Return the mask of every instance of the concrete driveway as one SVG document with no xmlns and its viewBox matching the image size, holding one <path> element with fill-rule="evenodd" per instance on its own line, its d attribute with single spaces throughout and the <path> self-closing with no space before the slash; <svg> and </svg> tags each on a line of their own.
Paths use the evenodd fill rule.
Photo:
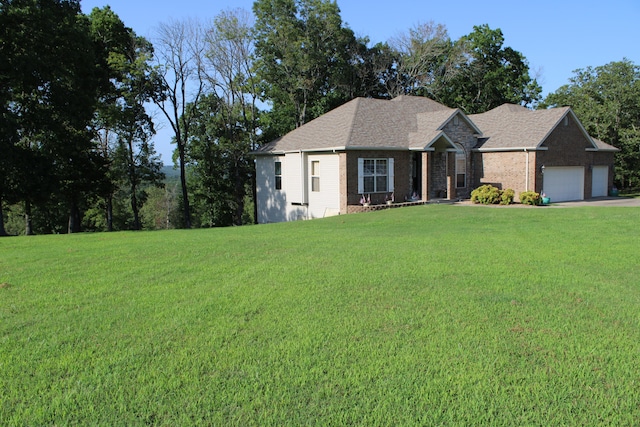
<svg viewBox="0 0 640 427">
<path fill-rule="evenodd" d="M 591 206 L 608 206 L 631 207 L 640 207 L 640 198 L 622 197 L 600 197 L 591 199 L 579 201 L 553 203 L 553 200 L 549 206 L 550 207 L 568 207 Z"/>
</svg>

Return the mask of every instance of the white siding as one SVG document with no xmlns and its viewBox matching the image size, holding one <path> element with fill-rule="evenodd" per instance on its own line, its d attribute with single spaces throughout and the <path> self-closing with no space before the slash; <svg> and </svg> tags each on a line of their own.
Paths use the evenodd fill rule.
<svg viewBox="0 0 640 427">
<path fill-rule="evenodd" d="M 592 197 L 598 197 L 607 196 L 608 184 L 608 166 L 594 166 L 592 170 Z"/>
<path fill-rule="evenodd" d="M 260 156 L 256 158 L 256 171 L 257 175 L 256 180 L 258 223 L 281 222 L 286 220 L 286 192 L 284 184 L 284 176 L 286 169 L 285 157 L 266 156 L 264 157 Z M 283 186 L 282 190 L 275 190 L 275 161 L 282 161 Z"/>
<path fill-rule="evenodd" d="M 306 164 L 308 173 L 307 186 L 307 191 L 309 203 L 309 218 L 320 218 L 333 215 L 340 210 L 340 187 L 339 154 L 319 154 L 317 155 L 308 155 Z M 311 191 L 311 162 L 319 161 L 319 185 L 320 191 L 314 192 Z"/>
</svg>

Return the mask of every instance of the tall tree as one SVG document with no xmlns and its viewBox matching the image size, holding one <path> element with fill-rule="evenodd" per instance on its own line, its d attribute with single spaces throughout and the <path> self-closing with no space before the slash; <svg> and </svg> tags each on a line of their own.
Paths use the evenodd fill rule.
<svg viewBox="0 0 640 427">
<path fill-rule="evenodd" d="M 553 93 L 549 94 L 540 106 L 544 108 L 551 106 L 571 106 L 590 135 L 615 146 L 621 150 L 616 156 L 616 183 L 622 187 L 640 186 L 640 67 L 627 59 L 598 66 L 575 70 L 567 85 L 561 87 Z"/>
<path fill-rule="evenodd" d="M 25 221 L 27 235 L 32 231 L 31 218 L 32 204 L 44 210 L 46 205 L 65 203 L 68 214 L 67 228 L 69 232 L 79 231 L 82 212 L 87 199 L 95 196 L 96 190 L 105 180 L 103 164 L 95 151 L 89 128 L 97 98 L 99 78 L 95 68 L 95 52 L 90 35 L 88 21 L 80 12 L 79 0 L 13 0 L 2 2 L 0 12 L 2 70 L 0 71 L 3 89 L 3 110 L 10 118 L 9 122 L 14 128 L 9 133 L 16 138 L 9 139 L 18 149 L 11 152 L 20 154 L 15 166 L 32 164 L 29 169 L 22 168 L 16 175 L 20 181 L 14 187 L 13 195 L 24 203 Z"/>
<path fill-rule="evenodd" d="M 449 79 L 446 85 L 441 85 L 438 93 L 437 100 L 451 107 L 459 107 L 467 113 L 481 113 L 496 107 L 504 103 L 511 103 L 529 106 L 534 106 L 540 99 L 541 89 L 536 80 L 530 77 L 528 63 L 523 55 L 510 47 L 504 47 L 504 36 L 500 29 L 492 30 L 487 24 L 479 26 L 474 26 L 474 31 L 456 42 L 458 48 L 466 58 L 457 71 L 455 76 Z"/>
<path fill-rule="evenodd" d="M 267 122 L 271 129 L 270 135 L 282 134 L 301 125 L 350 99 L 351 92 L 348 87 L 345 70 L 349 70 L 352 48 L 356 41 L 353 33 L 350 29 L 343 27 L 339 9 L 335 1 L 325 0 L 257 0 L 253 7 L 256 18 L 255 31 L 257 60 L 256 65 L 257 73 L 263 84 L 263 96 L 273 104 Z"/>
<path fill-rule="evenodd" d="M 201 161 L 211 161 L 217 154 L 219 162 L 231 162 L 226 171 L 224 179 L 232 184 L 228 196 L 233 207 L 233 224 L 242 225 L 247 188 L 254 188 L 253 182 L 255 173 L 248 156 L 249 152 L 257 148 L 259 111 L 257 105 L 259 93 L 258 82 L 254 74 L 254 44 L 251 17 L 248 12 L 238 9 L 233 11 L 223 12 L 216 16 L 206 33 L 206 59 L 204 68 L 207 79 L 214 91 L 202 105 L 195 105 L 199 120 L 198 136 L 193 140 L 192 159 L 198 155 Z M 208 131 L 204 134 L 201 119 L 204 111 L 216 116 L 213 134 L 211 126 L 205 126 Z M 220 178 L 207 176 L 205 168 L 200 168 L 198 173 L 206 180 Z M 206 143 L 206 139 L 214 139 L 215 144 Z M 217 181 L 218 186 L 227 182 Z M 208 146 L 208 154 L 202 151 Z M 210 173 L 218 173 L 213 170 L 209 169 Z"/>
<path fill-rule="evenodd" d="M 239 172 L 235 170 L 238 163 L 235 154 L 238 148 L 238 142 L 229 139 L 236 131 L 228 132 L 228 126 L 229 112 L 224 100 L 213 93 L 202 97 L 197 105 L 190 105 L 188 112 L 191 116 L 193 127 L 188 144 L 189 178 L 193 197 L 194 223 L 204 227 L 225 226 L 236 224 L 241 226 L 234 219 L 234 215 L 237 210 L 235 203 L 235 177 Z M 248 179 L 244 180 L 243 185 L 247 183 Z M 248 178 L 248 170 L 245 175 Z"/>
<path fill-rule="evenodd" d="M 194 20 L 164 22 L 159 26 L 156 43 L 156 57 L 161 70 L 161 77 L 164 90 L 161 94 L 154 95 L 154 101 L 158 106 L 171 125 L 177 154 L 182 192 L 183 219 L 185 228 L 191 228 L 191 217 L 185 167 L 186 161 L 186 145 L 190 135 L 191 126 L 190 117 L 187 113 L 187 107 L 189 103 L 197 104 L 205 89 L 205 81 L 203 73 L 203 62 L 205 49 L 202 25 Z"/>
<path fill-rule="evenodd" d="M 115 188 L 119 185 L 126 185 L 133 219 L 130 228 L 141 229 L 141 224 L 139 212 L 145 195 L 142 184 L 160 185 L 163 175 L 159 172 L 162 166 L 149 139 L 155 132 L 152 120 L 144 106 L 162 89 L 157 74 L 150 64 L 153 54 L 153 48 L 146 39 L 136 36 L 132 29 L 128 28 L 110 8 L 101 9 L 95 8 L 90 15 L 92 34 L 102 53 L 101 65 L 107 78 L 103 79 L 104 85 L 96 119 L 102 153 L 111 165 L 112 188 L 106 196 L 106 204 L 107 230 L 113 229 L 113 218 L 112 199 Z"/>
<path fill-rule="evenodd" d="M 395 72 L 385 82 L 387 90 L 392 97 L 405 94 L 429 96 L 434 99 L 439 98 L 440 92 L 449 84 L 451 79 L 459 72 L 464 58 L 459 47 L 452 42 L 444 25 L 430 22 L 416 25 L 405 32 L 391 39 L 389 43 L 394 53 L 393 59 Z"/>
</svg>

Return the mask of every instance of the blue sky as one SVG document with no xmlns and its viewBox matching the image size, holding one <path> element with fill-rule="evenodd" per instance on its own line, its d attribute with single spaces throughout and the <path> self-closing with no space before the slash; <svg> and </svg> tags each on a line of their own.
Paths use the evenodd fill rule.
<svg viewBox="0 0 640 427">
<path fill-rule="evenodd" d="M 424 0 L 370 0 L 366 1 L 338 0 L 343 21 L 359 36 L 368 36 L 372 43 L 385 41 L 417 24 L 431 21 L 446 25 L 452 40 L 472 32 L 474 25 L 488 24 L 492 29 L 500 28 L 505 36 L 505 44 L 522 53 L 528 60 L 532 74 L 537 76 L 545 95 L 566 84 L 575 69 L 602 65 L 627 58 L 640 66 L 640 37 L 637 30 L 640 19 L 640 0 L 580 1 L 540 0 L 533 2 L 460 0 L 455 2 Z M 254 0 L 81 0 L 83 12 L 89 13 L 92 8 L 110 5 L 123 21 L 138 34 L 153 40 L 154 29 L 160 22 L 191 17 L 203 19 L 213 18 L 221 11 L 239 7 L 250 11 Z M 165 126 L 155 137 L 156 148 L 165 163 L 171 163 L 172 146 L 169 141 L 170 135 Z"/>
</svg>

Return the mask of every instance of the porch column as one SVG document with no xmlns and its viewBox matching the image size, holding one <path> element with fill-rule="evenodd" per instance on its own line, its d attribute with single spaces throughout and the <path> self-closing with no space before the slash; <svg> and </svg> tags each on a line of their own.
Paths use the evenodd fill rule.
<svg viewBox="0 0 640 427">
<path fill-rule="evenodd" d="M 429 201 L 430 169 L 429 167 L 431 158 L 431 152 L 421 152 L 422 159 L 421 186 L 421 197 L 422 201 Z"/>
<path fill-rule="evenodd" d="M 456 185 L 455 168 L 455 157 L 456 153 L 448 152 L 446 153 L 447 157 L 447 199 L 452 200 L 456 198 L 456 188 L 455 183 Z"/>
</svg>

